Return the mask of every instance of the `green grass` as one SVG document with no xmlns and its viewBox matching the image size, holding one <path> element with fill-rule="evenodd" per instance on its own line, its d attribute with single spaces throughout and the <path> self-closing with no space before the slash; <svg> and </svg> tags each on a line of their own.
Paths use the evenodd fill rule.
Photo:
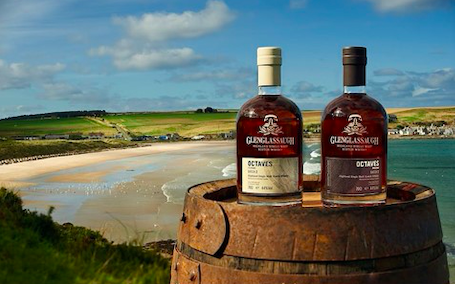
<svg viewBox="0 0 455 284">
<path fill-rule="evenodd" d="M 163 135 L 176 132 L 183 136 L 192 136 L 200 134 L 209 134 L 227 132 L 235 129 L 236 111 L 223 112 L 217 113 L 198 113 L 187 111 L 174 112 L 136 113 L 128 113 L 117 115 L 108 115 L 104 116 L 98 121 L 91 119 L 82 117 L 78 118 L 44 119 L 5 121 L 0 121 L 0 137 L 9 137 L 19 135 L 39 135 L 55 133 L 64 134 L 78 132 L 85 134 L 92 132 L 102 132 L 108 135 L 114 134 L 117 130 L 109 125 L 113 123 L 121 126 L 132 135 Z M 445 121 L 450 124 L 455 124 L 455 108 L 451 107 L 445 108 L 423 108 L 397 109 L 388 111 L 397 115 L 398 119 L 397 124 L 413 124 L 420 122 L 428 122 Z M 304 126 L 312 124 L 319 124 L 321 115 L 320 111 L 303 111 Z M 391 124 L 393 128 L 396 124 Z"/>
<path fill-rule="evenodd" d="M 0 194 L 0 283 L 32 283 L 36 284 L 71 283 L 91 283 L 96 284 L 107 283 L 128 283 L 132 284 L 159 283 L 169 283 L 169 261 L 152 251 L 144 251 L 142 247 L 124 244 L 116 245 L 109 242 L 98 233 L 82 227 L 77 227 L 70 224 L 60 225 L 54 223 L 50 215 L 51 211 L 46 215 L 22 209 L 22 200 L 12 192 L 2 188 Z"/>
<path fill-rule="evenodd" d="M 405 123 L 428 122 L 445 121 L 446 123 L 453 124 L 455 123 L 455 108 L 415 108 L 417 109 L 412 109 L 398 112 L 394 113 L 397 115 L 399 123 Z"/>
<path fill-rule="evenodd" d="M 92 132 L 102 132 L 106 135 L 111 135 L 116 133 L 115 129 L 83 117 L 79 117 L 75 118 L 45 119 L 14 120 L 0 120 L 0 137 L 23 136 L 29 135 L 62 134 L 66 134 L 79 132 L 85 134 Z"/>
<path fill-rule="evenodd" d="M 135 114 L 113 115 L 109 115 L 102 117 L 107 121 L 121 125 L 127 129 L 132 133 L 136 135 L 160 135 L 177 132 L 181 135 L 190 136 L 200 134 L 204 134 L 225 132 L 235 129 L 236 112 L 218 113 L 205 113 L 183 112 L 170 112 L 168 113 L 153 113 Z"/>
<path fill-rule="evenodd" d="M 18 141 L 12 140 L 0 141 L 0 160 L 35 156 L 42 155 L 47 155 L 63 153 L 69 153 L 92 152 L 99 151 L 104 149 L 119 148 L 130 146 L 137 143 L 134 143 L 122 140 L 109 140 L 79 140 L 75 141 L 57 140 Z"/>
</svg>

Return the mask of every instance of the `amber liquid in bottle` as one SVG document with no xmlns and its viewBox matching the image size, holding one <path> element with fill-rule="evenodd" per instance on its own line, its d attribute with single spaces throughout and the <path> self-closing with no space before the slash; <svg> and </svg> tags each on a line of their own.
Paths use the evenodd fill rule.
<svg viewBox="0 0 455 284">
<path fill-rule="evenodd" d="M 302 116 L 298 107 L 290 100 L 281 95 L 281 90 L 279 76 L 274 76 L 273 72 L 278 72 L 281 64 L 281 50 L 279 50 L 279 66 L 272 66 L 272 70 L 268 70 L 264 80 L 259 68 L 259 94 L 245 103 L 241 108 L 237 117 L 237 185 L 239 202 L 260 205 L 282 205 L 301 203 L 302 175 Z M 277 56 L 278 51 L 275 49 L 271 51 L 263 50 L 261 52 L 271 52 L 270 56 Z M 276 63 L 276 58 L 270 62 L 265 63 Z M 264 62 L 258 58 L 258 63 Z"/>
<path fill-rule="evenodd" d="M 387 167 L 387 114 L 381 104 L 365 93 L 365 78 L 366 50 L 358 47 L 343 49 L 345 67 L 344 74 L 345 92 L 327 105 L 322 115 L 321 128 L 322 165 L 321 174 L 321 185 L 322 199 L 325 206 L 361 205 L 366 206 L 378 205 L 385 203 L 386 195 Z"/>
</svg>

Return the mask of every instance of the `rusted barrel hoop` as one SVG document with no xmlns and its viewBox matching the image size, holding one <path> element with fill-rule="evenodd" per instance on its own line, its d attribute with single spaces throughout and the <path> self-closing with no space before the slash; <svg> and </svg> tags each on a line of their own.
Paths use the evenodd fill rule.
<svg viewBox="0 0 455 284">
<path fill-rule="evenodd" d="M 403 255 L 374 259 L 347 261 L 307 261 L 303 262 L 257 259 L 224 255 L 220 257 L 213 256 L 194 249 L 182 242 L 177 242 L 176 247 L 178 252 L 193 260 L 212 265 L 235 270 L 245 270 L 253 272 L 287 274 L 319 274 L 324 270 L 326 275 L 337 275 L 380 272 L 389 271 L 419 266 L 429 263 L 441 256 L 445 254 L 445 245 L 441 242 L 431 247 L 415 252 Z"/>
</svg>

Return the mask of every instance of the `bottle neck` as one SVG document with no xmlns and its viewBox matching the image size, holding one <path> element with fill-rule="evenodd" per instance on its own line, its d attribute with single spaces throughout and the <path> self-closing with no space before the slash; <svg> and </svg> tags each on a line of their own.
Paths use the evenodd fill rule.
<svg viewBox="0 0 455 284">
<path fill-rule="evenodd" d="M 366 89 L 365 85 L 361 86 L 344 86 L 344 93 L 349 94 L 364 94 L 366 93 Z"/>
<path fill-rule="evenodd" d="M 258 89 L 258 95 L 282 95 L 282 91 L 281 86 L 259 86 Z"/>
</svg>

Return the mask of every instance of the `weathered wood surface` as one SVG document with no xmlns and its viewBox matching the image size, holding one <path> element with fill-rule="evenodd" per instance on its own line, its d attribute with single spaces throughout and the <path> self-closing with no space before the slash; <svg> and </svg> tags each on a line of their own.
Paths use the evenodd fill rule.
<svg viewBox="0 0 455 284">
<path fill-rule="evenodd" d="M 399 182 L 389 182 L 394 192 L 383 207 L 359 207 L 323 208 L 320 199 L 320 193 L 316 192 L 319 185 L 317 176 L 305 176 L 306 189 L 314 191 L 303 193 L 303 205 L 283 206 L 254 206 L 238 204 L 236 200 L 235 180 L 214 181 L 191 187 L 186 196 L 184 210 L 178 233 L 178 240 L 173 262 L 174 267 L 172 279 L 195 278 L 187 283 L 238 283 L 253 275 L 263 279 L 281 279 L 285 283 L 332 283 L 336 276 L 340 283 L 371 283 L 362 281 L 368 278 L 375 283 L 413 283 L 412 279 L 426 279 L 433 283 L 448 283 L 448 277 L 446 253 L 442 241 L 442 234 L 434 191 L 430 188 Z M 401 282 L 375 282 L 370 279 L 389 279 L 390 275 L 398 276 Z M 225 280 L 219 275 L 236 275 L 238 281 Z M 413 189 L 412 195 L 402 194 L 401 187 L 408 192 Z M 183 268 L 178 269 L 179 263 L 186 263 Z M 426 272 L 433 275 L 430 281 Z M 315 278 L 326 279 L 317 282 Z"/>
</svg>

